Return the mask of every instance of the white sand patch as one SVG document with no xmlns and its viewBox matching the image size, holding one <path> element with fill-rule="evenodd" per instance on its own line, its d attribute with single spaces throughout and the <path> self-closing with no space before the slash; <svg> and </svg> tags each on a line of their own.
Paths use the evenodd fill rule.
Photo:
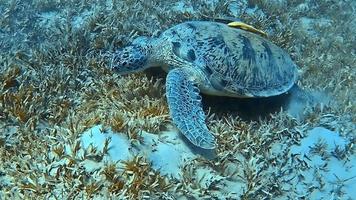
<svg viewBox="0 0 356 200">
<path fill-rule="evenodd" d="M 304 178 L 303 182 L 296 184 L 297 193 L 304 194 L 307 190 L 312 188 L 313 190 L 311 195 L 312 199 L 335 199 L 340 196 L 344 199 L 351 199 L 356 197 L 356 155 L 351 155 L 346 159 L 340 158 L 337 149 L 342 152 L 345 151 L 345 147 L 348 145 L 349 141 L 342 137 L 337 133 L 321 127 L 316 127 L 310 131 L 308 136 L 302 140 L 300 146 L 292 146 L 290 150 L 290 154 L 296 154 L 300 155 L 300 158 L 304 160 L 308 166 L 308 169 L 302 171 L 301 173 Z M 316 150 L 316 146 L 324 146 L 320 152 Z"/>
<path fill-rule="evenodd" d="M 94 11 L 85 10 L 85 11 L 74 17 L 72 21 L 72 25 L 75 29 L 79 29 L 83 27 L 87 21 L 94 13 Z"/>
<path fill-rule="evenodd" d="M 163 132 L 157 135 L 145 132 L 140 133 L 143 139 L 141 144 L 131 144 L 129 140 L 124 134 L 112 132 L 111 130 L 102 131 L 101 124 L 84 132 L 81 137 L 82 147 L 85 149 L 94 147 L 99 151 L 103 151 L 105 140 L 110 139 L 109 150 L 102 161 L 109 162 L 126 161 L 132 159 L 136 154 L 145 157 L 152 167 L 163 175 L 177 179 L 187 179 L 183 167 L 189 165 L 194 165 L 194 170 L 188 173 L 188 178 L 196 181 L 202 189 L 206 189 L 211 190 L 211 194 L 218 195 L 225 194 L 227 198 L 236 198 L 243 194 L 246 190 L 247 182 L 241 177 L 243 173 L 243 167 L 250 167 L 254 171 L 258 170 L 259 164 L 252 161 L 247 161 L 242 157 L 236 156 L 237 160 L 226 166 L 225 172 L 226 176 L 224 176 L 207 165 L 196 165 L 192 161 L 200 156 L 189 146 L 175 130 Z M 335 199 L 339 197 L 347 199 L 356 196 L 356 155 L 350 155 L 342 157 L 338 157 L 337 151 L 344 151 L 349 142 L 346 138 L 343 138 L 337 133 L 321 127 L 317 127 L 310 131 L 307 137 L 301 140 L 301 144 L 289 147 L 281 143 L 276 143 L 271 150 L 271 155 L 276 156 L 290 152 L 286 156 L 287 161 L 282 171 L 289 168 L 292 171 L 279 178 L 284 180 L 281 184 L 282 189 L 291 192 L 282 195 L 276 199 L 288 198 L 284 195 L 290 195 L 296 197 L 307 196 L 313 199 Z M 103 162 L 100 163 L 89 161 L 84 163 L 84 167 L 89 171 L 94 171 L 103 166 Z M 269 176 L 275 172 L 276 168 L 270 168 L 269 170 L 261 172 L 261 177 Z M 238 175 L 229 178 L 229 174 L 233 174 L 236 171 Z M 321 150 L 317 151 L 317 146 L 322 146 Z M 248 162 L 248 166 L 242 164 Z"/>
<path fill-rule="evenodd" d="M 64 20 L 60 13 L 55 11 L 50 11 L 48 12 L 43 12 L 38 14 L 39 20 L 40 18 L 39 26 L 45 28 L 43 29 L 48 29 L 54 27 L 56 22 L 64 22 Z"/>
<path fill-rule="evenodd" d="M 172 7 L 172 11 L 173 10 L 177 12 L 189 13 L 193 13 L 195 12 L 193 7 L 192 6 L 192 5 L 182 1 L 177 1 L 179 2 L 174 3 Z"/>
<path fill-rule="evenodd" d="M 143 142 L 142 144 L 132 145 L 127 137 L 121 133 L 116 133 L 109 130 L 102 131 L 102 125 L 97 125 L 86 131 L 81 136 L 81 143 L 83 148 L 86 149 L 91 145 L 99 151 L 103 151 L 105 140 L 110 139 L 108 155 L 107 153 L 104 157 L 104 161 L 109 162 L 126 161 L 132 159 L 136 155 L 141 155 L 147 158 L 152 165 L 152 168 L 158 171 L 163 175 L 165 175 L 179 179 L 181 178 L 182 174 L 181 168 L 187 160 L 190 160 L 196 157 L 192 151 L 186 145 L 181 139 L 176 131 L 170 131 L 164 132 L 159 135 L 143 132 L 142 131 Z M 86 168 L 90 169 L 95 168 L 93 162 L 86 162 Z"/>
<path fill-rule="evenodd" d="M 115 133 L 110 130 L 106 130 L 105 132 L 101 131 L 103 130 L 101 125 L 97 125 L 86 131 L 82 134 L 81 139 L 82 145 L 84 149 L 86 149 L 91 145 L 101 152 L 104 147 L 105 141 L 105 140 L 110 139 L 108 154 L 105 155 L 104 158 L 105 161 L 112 161 L 112 162 L 129 160 L 129 159 L 133 158 L 133 154 L 129 150 L 131 146 L 126 136 L 122 134 L 118 133 Z"/>
</svg>

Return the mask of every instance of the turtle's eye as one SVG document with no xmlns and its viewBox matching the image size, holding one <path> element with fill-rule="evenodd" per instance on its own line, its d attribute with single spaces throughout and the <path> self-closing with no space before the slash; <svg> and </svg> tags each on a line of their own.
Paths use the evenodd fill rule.
<svg viewBox="0 0 356 200">
<path fill-rule="evenodd" d="M 129 46 L 117 51 L 114 55 L 111 65 L 114 70 L 119 73 L 123 74 L 125 73 L 137 71 L 145 69 L 147 62 L 147 56 L 146 51 L 143 47 L 136 45 L 131 45 L 133 46 Z"/>
</svg>

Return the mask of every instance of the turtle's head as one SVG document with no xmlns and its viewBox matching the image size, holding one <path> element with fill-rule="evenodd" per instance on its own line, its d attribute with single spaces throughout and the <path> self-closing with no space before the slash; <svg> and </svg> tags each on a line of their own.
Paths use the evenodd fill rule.
<svg viewBox="0 0 356 200">
<path fill-rule="evenodd" d="M 116 72 L 120 74 L 125 74 L 133 72 L 141 71 L 149 67 L 150 67 L 149 60 L 150 54 L 152 47 L 150 43 L 150 39 L 146 37 L 137 37 L 132 43 L 132 44 L 126 47 L 120 49 L 113 53 L 110 57 L 111 59 L 110 64 L 110 68 L 114 70 Z"/>
</svg>

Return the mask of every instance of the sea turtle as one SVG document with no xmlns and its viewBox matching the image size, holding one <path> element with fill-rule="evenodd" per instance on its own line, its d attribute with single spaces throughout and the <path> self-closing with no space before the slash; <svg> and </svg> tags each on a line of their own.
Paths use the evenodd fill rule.
<svg viewBox="0 0 356 200">
<path fill-rule="evenodd" d="M 240 98 L 265 97 L 274 96 L 287 92 L 294 84 L 297 78 L 297 67 L 286 52 L 262 36 L 256 33 L 260 32 L 245 26 L 241 28 L 233 28 L 234 24 L 228 25 L 223 23 L 208 21 L 189 21 L 174 26 L 165 31 L 158 38 L 139 37 L 134 40 L 131 45 L 118 50 L 111 55 L 109 67 L 120 74 L 130 73 L 143 70 L 150 67 L 162 67 L 168 74 L 166 80 L 166 95 L 171 117 L 173 122 L 188 140 L 195 145 L 204 149 L 214 149 L 216 145 L 215 136 L 208 130 L 205 120 L 205 115 L 202 108 L 200 92 L 211 95 L 236 97 Z"/>
</svg>

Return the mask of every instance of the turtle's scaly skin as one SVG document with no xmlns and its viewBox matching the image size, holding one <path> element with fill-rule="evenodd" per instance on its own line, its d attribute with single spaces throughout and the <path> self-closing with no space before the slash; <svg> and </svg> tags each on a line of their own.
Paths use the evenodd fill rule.
<svg viewBox="0 0 356 200">
<path fill-rule="evenodd" d="M 189 80 L 191 75 L 195 73 L 192 69 L 185 67 L 181 68 L 176 68 L 169 72 L 166 81 L 166 94 L 172 119 L 179 129 L 192 143 L 196 145 L 208 149 L 212 149 L 215 145 L 214 136 L 210 133 L 205 123 L 205 115 L 202 108 L 201 103 L 201 97 L 199 94 L 199 89 L 194 84 L 194 82 Z"/>
<path fill-rule="evenodd" d="M 205 115 L 202 109 L 200 91 L 211 95 L 241 97 L 267 97 L 281 94 L 289 90 L 295 83 L 297 76 L 297 68 L 287 53 L 263 37 L 247 31 L 230 27 L 225 24 L 214 22 L 192 21 L 179 24 L 167 30 L 158 38 L 149 39 L 141 37 L 134 41 L 132 45 L 116 52 L 112 60 L 112 68 L 120 73 L 124 73 L 141 70 L 155 66 L 160 66 L 168 72 L 166 83 L 166 94 L 171 116 L 174 122 L 180 130 L 194 145 L 207 149 L 215 148 L 214 136 L 209 131 L 205 123 Z"/>
</svg>

